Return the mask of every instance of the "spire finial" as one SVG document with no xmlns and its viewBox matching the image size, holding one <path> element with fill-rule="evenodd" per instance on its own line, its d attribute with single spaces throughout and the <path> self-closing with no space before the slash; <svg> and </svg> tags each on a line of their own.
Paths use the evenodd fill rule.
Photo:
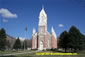
<svg viewBox="0 0 85 57">
<path fill-rule="evenodd" d="M 54 32 L 54 28 L 52 26 L 51 30 L 53 34 Z"/>
<path fill-rule="evenodd" d="M 55 37 L 56 39 L 56 34 L 53 27 L 51 29 L 52 33 Z"/>
<path fill-rule="evenodd" d="M 44 9 L 44 5 L 42 5 L 42 9 Z"/>
<path fill-rule="evenodd" d="M 37 33 L 36 32 L 35 28 L 33 28 L 33 34 Z"/>
</svg>

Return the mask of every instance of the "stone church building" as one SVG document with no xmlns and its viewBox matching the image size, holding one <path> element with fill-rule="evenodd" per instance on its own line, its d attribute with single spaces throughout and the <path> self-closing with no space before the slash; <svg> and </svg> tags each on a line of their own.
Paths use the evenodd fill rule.
<svg viewBox="0 0 85 57">
<path fill-rule="evenodd" d="M 40 10 L 39 18 L 38 31 L 37 33 L 36 31 L 33 27 L 32 40 L 32 49 L 44 50 L 48 49 L 52 49 L 57 48 L 57 39 L 56 34 L 52 26 L 51 31 L 51 32 L 50 34 L 47 30 L 47 15 L 43 7 L 41 11 Z"/>
</svg>

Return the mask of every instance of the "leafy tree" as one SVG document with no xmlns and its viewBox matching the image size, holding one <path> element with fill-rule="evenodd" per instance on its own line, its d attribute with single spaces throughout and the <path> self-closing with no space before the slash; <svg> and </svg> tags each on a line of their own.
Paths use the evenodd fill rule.
<svg viewBox="0 0 85 57">
<path fill-rule="evenodd" d="M 69 33 L 67 31 L 63 31 L 65 32 L 62 32 L 59 38 L 59 44 L 58 42 L 59 47 L 64 49 L 65 51 L 66 53 L 66 51 L 69 47 L 70 38 L 69 37 Z"/>
<path fill-rule="evenodd" d="M 0 31 L 0 50 L 5 50 L 6 40 L 6 33 L 3 27 Z"/>
<path fill-rule="evenodd" d="M 82 47 L 83 42 L 82 44 L 83 38 L 83 37 L 79 30 L 74 26 L 72 26 L 69 31 L 70 36 L 71 40 L 71 42 L 70 47 L 74 49 L 74 53 L 75 52 L 78 50 L 82 49 L 83 45 Z"/>
<path fill-rule="evenodd" d="M 31 38 L 28 42 L 28 47 L 31 48 L 32 46 L 32 40 Z"/>
<path fill-rule="evenodd" d="M 22 49 L 27 49 L 28 46 L 27 41 L 28 40 L 24 40 L 23 44 Z"/>
<path fill-rule="evenodd" d="M 81 37 L 82 45 L 81 43 L 82 48 L 81 46 L 80 50 L 85 50 L 85 37 L 82 33 L 82 39 Z"/>
<path fill-rule="evenodd" d="M 85 48 L 85 36 L 74 26 L 72 26 L 69 31 L 69 33 L 65 31 L 63 32 L 62 33 L 59 38 L 59 40 L 58 44 L 59 48 L 61 48 L 65 49 L 65 53 L 67 49 L 70 50 L 71 48 L 71 52 L 77 52 L 79 50 L 84 50 Z"/>
<path fill-rule="evenodd" d="M 21 49 L 21 43 L 19 37 L 18 38 L 15 42 L 14 47 L 13 45 L 13 49 L 17 49 L 15 50 L 20 49 Z"/>
<path fill-rule="evenodd" d="M 11 44 L 9 40 L 6 40 L 6 45 L 8 50 L 12 47 L 10 46 Z"/>
</svg>

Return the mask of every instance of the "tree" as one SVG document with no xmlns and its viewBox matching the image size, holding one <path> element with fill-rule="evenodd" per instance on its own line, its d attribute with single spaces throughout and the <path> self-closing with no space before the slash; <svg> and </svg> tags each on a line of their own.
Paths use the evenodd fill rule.
<svg viewBox="0 0 85 57">
<path fill-rule="evenodd" d="M 10 46 L 11 44 L 9 40 L 6 40 L 6 47 L 8 50 L 12 47 Z"/>
<path fill-rule="evenodd" d="M 28 40 L 28 47 L 31 48 L 32 46 L 32 39 Z"/>
<path fill-rule="evenodd" d="M 80 50 L 85 50 L 85 37 L 82 33 L 81 40 L 81 45 Z"/>
<path fill-rule="evenodd" d="M 3 27 L 0 31 L 0 50 L 5 50 L 6 40 L 6 33 Z"/>
<path fill-rule="evenodd" d="M 65 51 L 66 53 L 66 51 L 69 47 L 69 41 L 70 43 L 69 34 L 67 31 L 63 31 L 65 32 L 62 32 L 59 38 L 59 44 L 58 42 L 59 47 L 64 49 Z"/>
<path fill-rule="evenodd" d="M 27 49 L 28 46 L 27 41 L 29 41 L 25 39 L 23 43 L 22 49 Z"/>
<path fill-rule="evenodd" d="M 21 49 L 21 43 L 19 38 L 19 36 L 15 42 L 14 47 L 13 45 L 13 49 L 17 49 L 15 50 Z"/>
<path fill-rule="evenodd" d="M 85 51 L 85 36 L 83 34 L 83 40 L 84 38 L 83 43 L 83 48 Z"/>
<path fill-rule="evenodd" d="M 78 50 L 82 49 L 83 45 L 82 46 L 83 42 L 82 44 L 83 38 L 83 37 L 79 30 L 74 26 L 72 26 L 69 31 L 70 36 L 71 40 L 71 44 L 70 47 L 74 49 L 74 53 L 75 52 Z"/>
</svg>

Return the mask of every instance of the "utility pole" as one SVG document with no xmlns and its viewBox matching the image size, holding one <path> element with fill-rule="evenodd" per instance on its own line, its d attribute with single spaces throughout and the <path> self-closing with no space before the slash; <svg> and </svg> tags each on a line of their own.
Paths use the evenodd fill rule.
<svg viewBox="0 0 85 57">
<path fill-rule="evenodd" d="M 24 52 L 26 47 L 25 44 L 26 37 L 27 29 L 27 25 L 25 28 L 25 34 L 24 45 Z"/>
</svg>

